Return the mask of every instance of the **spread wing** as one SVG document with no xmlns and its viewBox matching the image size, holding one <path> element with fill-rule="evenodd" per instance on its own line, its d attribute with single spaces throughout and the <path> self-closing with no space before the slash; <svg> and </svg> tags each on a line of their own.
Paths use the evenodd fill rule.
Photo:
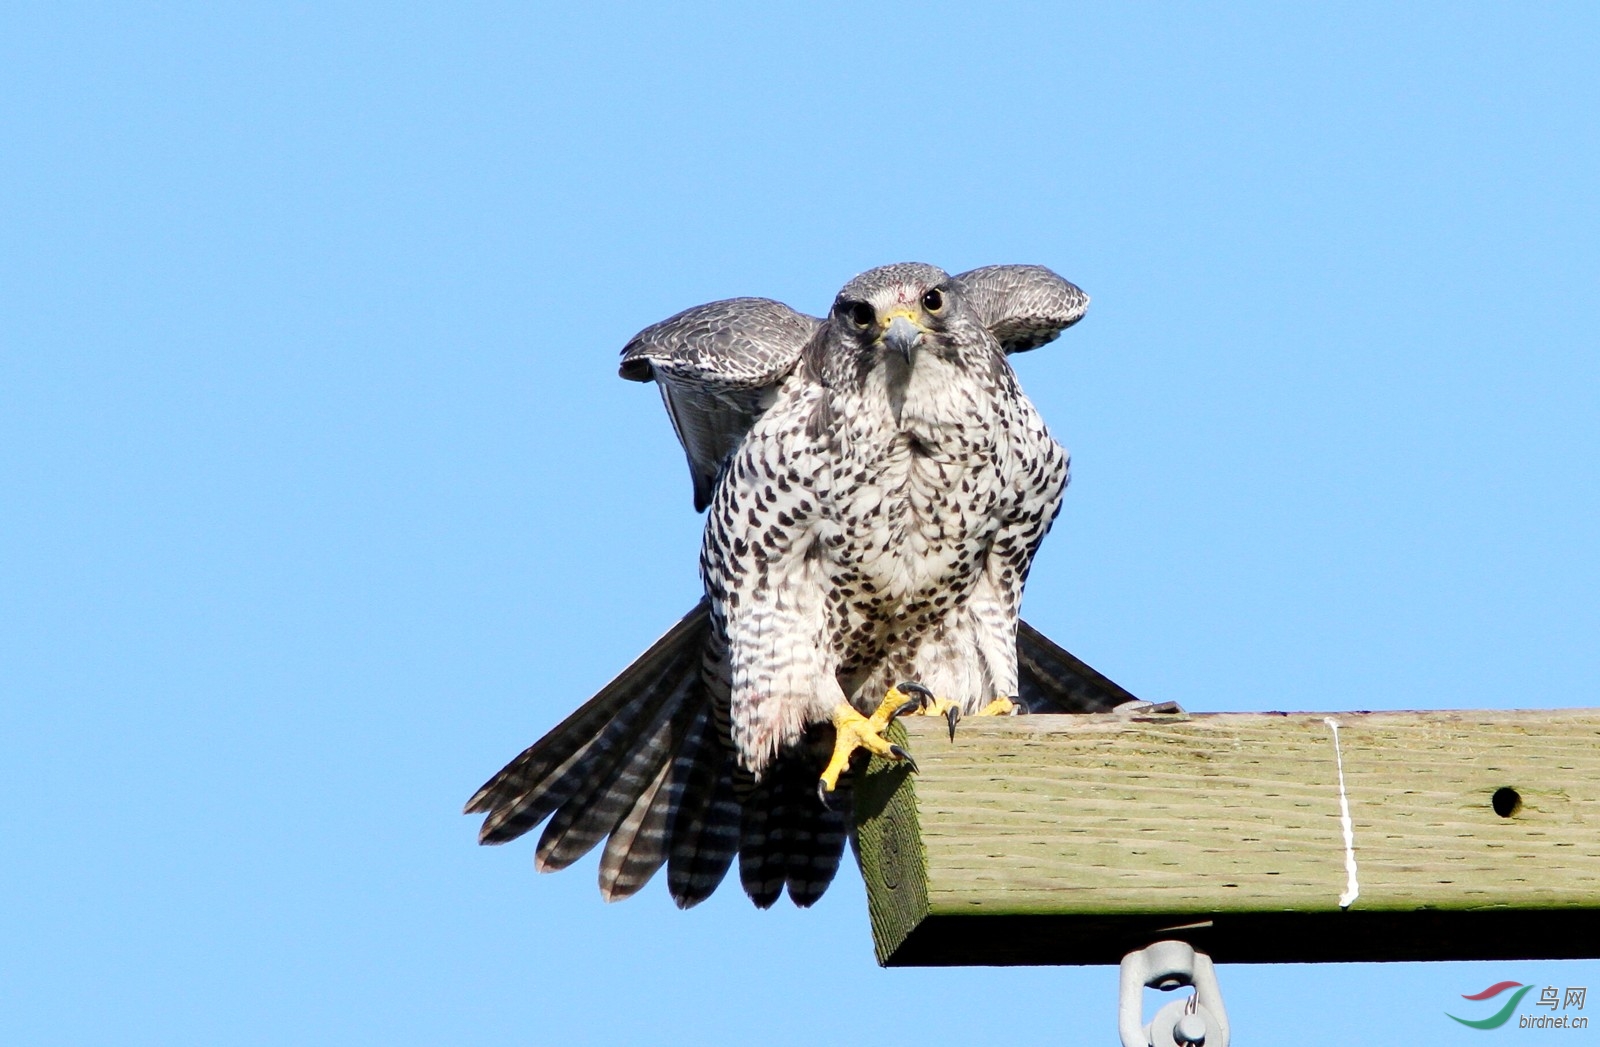
<svg viewBox="0 0 1600 1047">
<path fill-rule="evenodd" d="M 768 298 L 737 298 L 699 305 L 644 329 L 624 347 L 619 374 L 633 381 L 656 381 L 676 433 L 687 455 L 693 482 L 695 509 L 702 512 L 709 504 L 719 470 L 759 416 L 771 405 L 778 385 L 793 368 L 821 321 Z"/>
<path fill-rule="evenodd" d="M 983 322 L 1008 354 L 1031 350 L 1056 339 L 1062 331 L 1080 319 L 1087 309 L 1089 298 L 1081 289 L 1040 265 L 994 265 L 971 270 L 952 278 L 963 290 Z"/>
</svg>

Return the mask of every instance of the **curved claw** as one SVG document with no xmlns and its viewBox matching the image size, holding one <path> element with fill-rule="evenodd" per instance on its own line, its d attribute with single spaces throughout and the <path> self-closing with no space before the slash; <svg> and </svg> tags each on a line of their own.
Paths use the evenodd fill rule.
<svg viewBox="0 0 1600 1047">
<path fill-rule="evenodd" d="M 960 706 L 952 704 L 945 712 L 945 719 L 947 720 L 950 740 L 953 742 L 955 737 L 956 727 L 962 716 Z"/>
<path fill-rule="evenodd" d="M 817 795 L 819 800 L 824 808 L 830 811 L 834 810 L 826 780 L 819 778 L 817 786 Z"/>
<path fill-rule="evenodd" d="M 903 748 L 896 744 L 890 744 L 889 749 L 890 753 L 899 760 L 907 764 L 913 773 L 919 773 L 919 769 L 917 764 L 913 757 Z"/>
<path fill-rule="evenodd" d="M 896 685 L 892 690 L 916 701 L 907 703 L 893 710 L 889 717 L 891 723 L 901 715 L 915 713 L 925 708 L 936 700 L 933 694 L 927 687 L 913 681 L 905 681 Z"/>
</svg>

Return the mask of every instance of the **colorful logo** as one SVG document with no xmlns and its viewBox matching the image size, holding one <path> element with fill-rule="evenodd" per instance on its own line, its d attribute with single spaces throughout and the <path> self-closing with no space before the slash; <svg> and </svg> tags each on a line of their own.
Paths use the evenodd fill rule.
<svg viewBox="0 0 1600 1047">
<path fill-rule="evenodd" d="M 1532 986 L 1512 981 L 1503 981 L 1492 985 L 1478 993 L 1468 995 L 1463 993 L 1463 999 L 1474 1001 L 1488 1000 L 1510 989 L 1517 989 L 1500 1010 L 1485 1019 L 1471 1020 L 1458 1017 L 1447 1012 L 1447 1016 L 1465 1026 L 1485 1030 L 1497 1028 L 1507 1023 L 1524 996 L 1531 990 Z"/>
</svg>

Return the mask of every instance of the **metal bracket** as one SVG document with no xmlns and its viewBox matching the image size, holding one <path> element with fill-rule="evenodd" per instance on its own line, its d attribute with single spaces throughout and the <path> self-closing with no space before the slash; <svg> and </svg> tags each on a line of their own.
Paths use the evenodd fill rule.
<svg viewBox="0 0 1600 1047">
<path fill-rule="evenodd" d="M 1165 701 L 1158 703 L 1137 699 L 1117 705 L 1111 711 L 1116 717 L 1137 722 L 1181 722 L 1189 719 L 1188 713 L 1176 701 Z"/>
<path fill-rule="evenodd" d="M 1166 940 L 1126 954 L 1120 966 L 1118 1025 L 1122 1047 L 1229 1047 L 1230 1032 L 1211 957 L 1182 941 Z M 1160 1009 L 1148 1025 L 1141 1024 L 1144 987 L 1167 991 L 1192 985 L 1196 992 L 1186 999 L 1173 1001 Z"/>
</svg>

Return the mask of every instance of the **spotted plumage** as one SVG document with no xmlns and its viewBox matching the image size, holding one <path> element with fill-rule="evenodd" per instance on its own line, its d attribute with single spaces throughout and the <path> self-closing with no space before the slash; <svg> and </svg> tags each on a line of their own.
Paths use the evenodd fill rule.
<svg viewBox="0 0 1600 1047">
<path fill-rule="evenodd" d="M 1088 297 L 1041 266 L 992 266 L 951 277 L 931 265 L 899 264 L 868 271 L 844 285 L 826 319 L 807 317 L 768 299 L 735 299 L 689 309 L 638 334 L 623 351 L 622 376 L 656 381 L 689 461 L 697 508 L 709 509 L 700 558 L 706 599 L 614 682 L 486 784 L 467 806 L 486 815 L 481 840 L 503 843 L 550 817 L 536 854 L 540 869 L 562 868 L 605 839 L 599 874 L 607 898 L 629 895 L 666 863 L 670 892 L 684 906 L 710 895 L 738 854 L 741 882 L 758 905 L 770 905 L 785 890 L 802 906 L 818 898 L 836 871 L 849 831 L 847 802 L 819 803 L 814 786 L 834 743 L 834 710 L 847 705 L 867 713 L 897 680 L 915 680 L 970 714 L 999 696 L 1016 696 L 1034 712 L 1106 709 L 1132 697 L 1019 621 L 1018 609 L 1030 564 L 1061 503 L 1069 461 L 1021 390 L 1005 354 L 1041 346 L 1082 316 Z"/>
</svg>

